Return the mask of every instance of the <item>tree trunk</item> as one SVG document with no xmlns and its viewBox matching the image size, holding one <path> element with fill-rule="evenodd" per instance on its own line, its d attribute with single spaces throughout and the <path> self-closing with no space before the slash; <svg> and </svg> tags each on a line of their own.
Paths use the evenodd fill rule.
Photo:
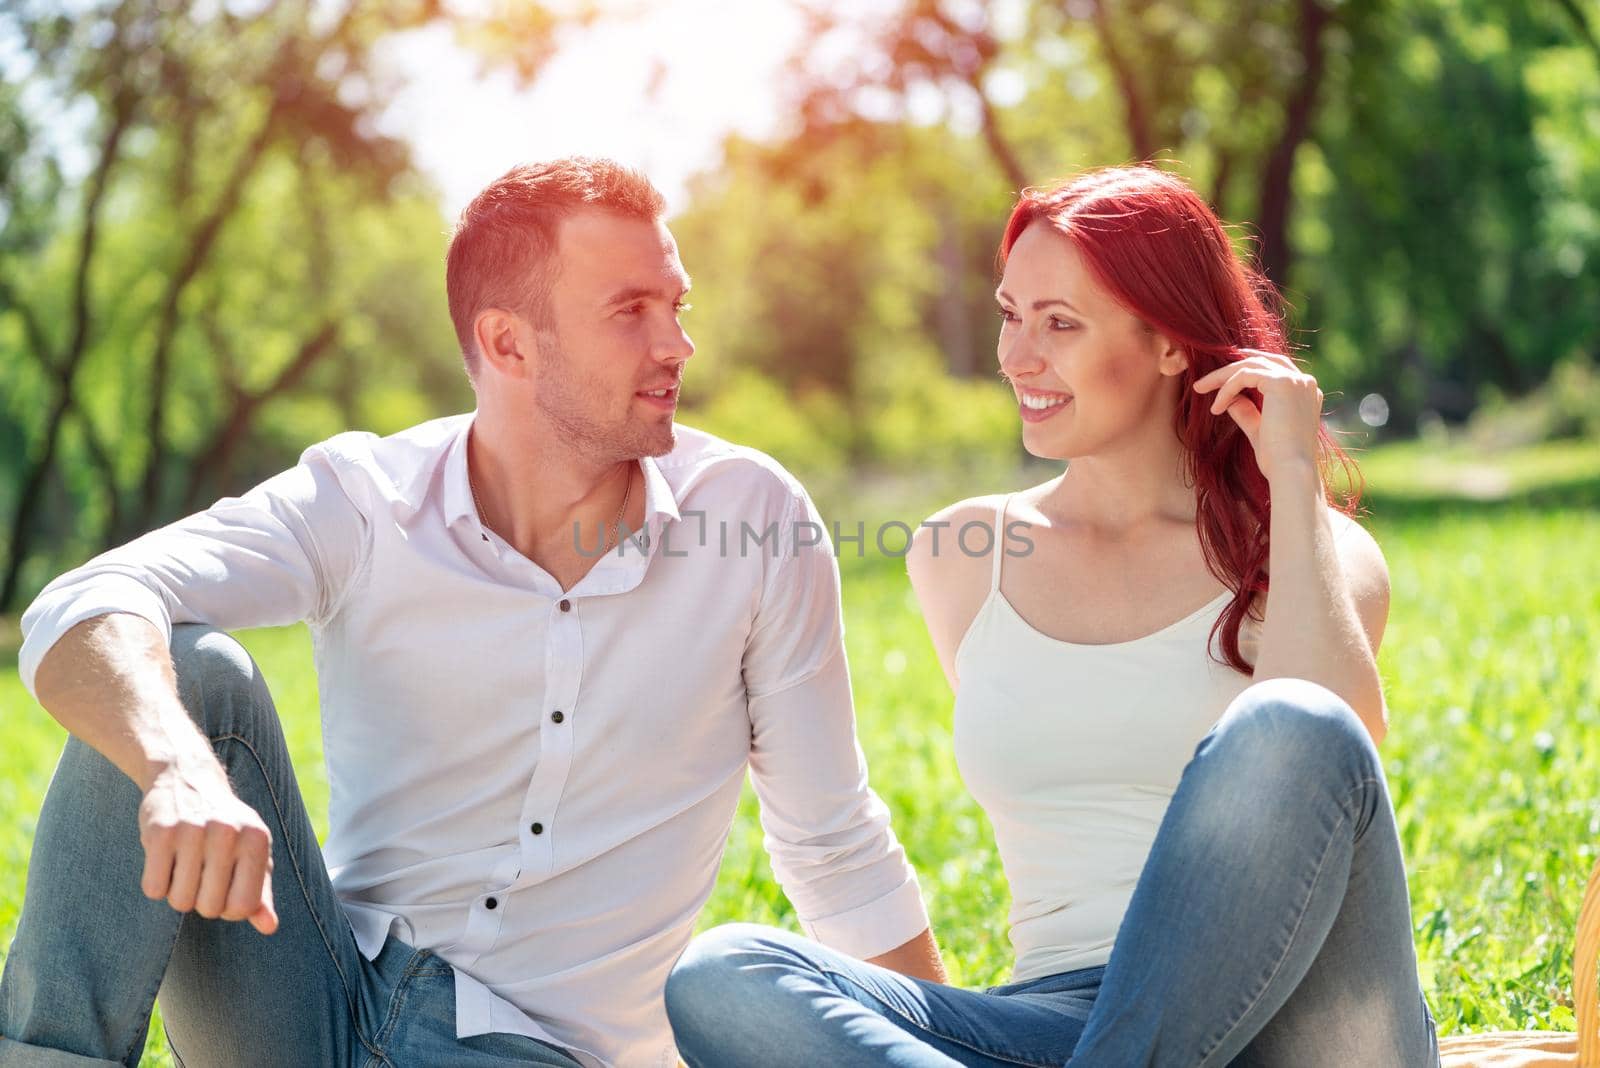
<svg viewBox="0 0 1600 1068">
<path fill-rule="evenodd" d="M 1012 147 L 999 128 L 997 115 L 991 103 L 980 87 L 975 86 L 981 104 L 983 137 L 991 155 L 1004 173 L 1014 192 L 1019 192 L 1028 184 L 1027 177 Z"/>
<path fill-rule="evenodd" d="M 259 162 L 274 132 L 280 101 L 275 97 L 267 115 L 255 136 L 243 151 L 211 211 L 196 229 L 185 258 L 169 282 L 163 304 L 151 366 L 150 391 L 146 429 L 149 450 L 133 517 L 139 532 L 150 526 L 153 519 L 161 514 L 162 473 L 166 462 L 165 407 L 172 344 L 177 330 L 182 296 L 207 259 L 224 224 L 235 211 L 245 183 Z"/>
<path fill-rule="evenodd" d="M 1315 112 L 1325 66 L 1325 29 L 1331 18 L 1318 0 L 1299 0 L 1299 30 L 1303 67 L 1301 77 L 1286 102 L 1284 127 L 1267 158 L 1262 172 L 1256 222 L 1261 241 L 1260 260 L 1262 270 L 1280 289 L 1287 286 L 1292 257 L 1287 231 L 1292 205 L 1292 184 L 1294 160 L 1298 148 L 1307 139 Z"/>
<path fill-rule="evenodd" d="M 1112 29 L 1105 0 L 1093 0 L 1093 19 L 1103 54 L 1115 77 L 1124 101 L 1126 129 L 1134 156 L 1141 161 L 1151 159 L 1160 148 L 1155 143 L 1148 112 L 1135 72 L 1120 48 Z"/>
<path fill-rule="evenodd" d="M 196 511 L 201 505 L 209 482 L 213 492 L 224 491 L 238 447 L 247 437 L 259 408 L 272 398 L 294 388 L 320 359 L 332 348 L 337 336 L 337 324 L 330 320 L 325 322 L 303 342 L 296 356 L 266 388 L 252 393 L 236 392 L 230 409 L 219 423 L 212 437 L 199 451 L 183 496 L 182 505 L 184 512 Z"/>
<path fill-rule="evenodd" d="M 50 407 L 39 452 L 25 472 L 12 518 L 5 572 L 0 581 L 0 611 L 10 610 L 16 600 L 22 567 L 29 551 L 39 502 L 53 465 L 64 421 L 73 404 L 73 384 L 87 346 L 90 329 L 90 271 L 96 251 L 100 209 L 111 170 L 118 157 L 121 140 L 131 124 L 135 109 L 135 94 L 125 84 L 113 95 L 111 116 L 86 193 L 83 232 L 80 239 L 74 285 L 72 334 L 65 352 L 56 363 L 59 391 Z"/>
</svg>

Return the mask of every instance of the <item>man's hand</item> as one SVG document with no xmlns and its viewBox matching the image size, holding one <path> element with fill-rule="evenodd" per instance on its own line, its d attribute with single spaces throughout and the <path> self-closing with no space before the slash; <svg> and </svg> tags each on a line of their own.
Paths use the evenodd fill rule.
<svg viewBox="0 0 1600 1068">
<path fill-rule="evenodd" d="M 235 796 L 208 740 L 201 734 L 181 702 L 165 634 L 153 622 L 129 613 L 110 613 L 78 622 L 47 651 L 36 672 L 35 691 L 39 702 L 70 732 L 107 757 L 144 792 L 137 819 L 147 862 L 140 885 L 148 897 L 167 900 L 175 910 L 229 920 L 247 920 L 265 935 L 275 932 L 278 923 L 271 892 L 271 834 L 258 814 Z"/>
<path fill-rule="evenodd" d="M 265 936 L 274 933 L 278 923 L 271 890 L 271 834 L 259 815 L 235 796 L 221 767 L 213 763 L 210 767 L 166 768 L 156 775 L 139 808 L 140 839 L 147 857 L 141 887 L 150 899 L 166 899 L 174 910 L 233 921 L 246 920 Z"/>
</svg>

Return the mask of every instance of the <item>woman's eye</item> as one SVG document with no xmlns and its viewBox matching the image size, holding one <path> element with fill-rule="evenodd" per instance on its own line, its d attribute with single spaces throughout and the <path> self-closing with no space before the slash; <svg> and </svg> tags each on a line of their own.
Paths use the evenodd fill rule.
<svg viewBox="0 0 1600 1068">
<path fill-rule="evenodd" d="M 1070 330 L 1076 328 L 1076 324 L 1071 321 L 1052 316 L 1050 320 L 1051 330 Z"/>
<path fill-rule="evenodd" d="M 1008 309 L 1002 307 L 998 310 L 998 314 L 1002 322 L 1009 323 L 1018 321 L 1018 317 Z"/>
</svg>

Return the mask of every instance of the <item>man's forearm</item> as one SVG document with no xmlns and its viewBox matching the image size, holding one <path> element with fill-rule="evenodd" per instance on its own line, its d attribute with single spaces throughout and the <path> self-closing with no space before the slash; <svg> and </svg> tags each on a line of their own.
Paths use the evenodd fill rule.
<svg viewBox="0 0 1600 1068">
<path fill-rule="evenodd" d="M 869 960 L 873 964 L 891 969 L 906 975 L 942 984 L 948 980 L 939 949 L 930 929 L 926 929 L 918 936 L 896 948 Z"/>
<path fill-rule="evenodd" d="M 191 775 L 225 775 L 211 748 L 195 726 L 179 699 L 169 650 L 160 629 L 142 617 L 125 613 L 113 613 L 85 620 L 70 629 L 45 653 L 35 677 L 35 691 L 41 705 L 67 730 L 105 756 L 145 791 L 161 772 L 178 767 Z"/>
</svg>

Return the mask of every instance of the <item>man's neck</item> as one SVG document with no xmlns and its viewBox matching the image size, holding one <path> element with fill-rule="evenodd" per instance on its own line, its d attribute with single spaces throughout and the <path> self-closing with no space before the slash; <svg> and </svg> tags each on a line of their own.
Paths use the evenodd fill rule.
<svg viewBox="0 0 1600 1068">
<path fill-rule="evenodd" d="M 468 440 L 468 473 L 483 523 L 519 552 L 554 575 L 567 589 L 586 573 L 596 560 L 596 547 L 614 538 L 619 508 L 626 498 L 629 506 L 621 521 L 631 530 L 643 515 L 643 496 L 637 461 L 598 462 L 578 454 L 558 441 L 554 433 L 540 433 L 533 427 L 511 432 L 479 412 Z"/>
</svg>

